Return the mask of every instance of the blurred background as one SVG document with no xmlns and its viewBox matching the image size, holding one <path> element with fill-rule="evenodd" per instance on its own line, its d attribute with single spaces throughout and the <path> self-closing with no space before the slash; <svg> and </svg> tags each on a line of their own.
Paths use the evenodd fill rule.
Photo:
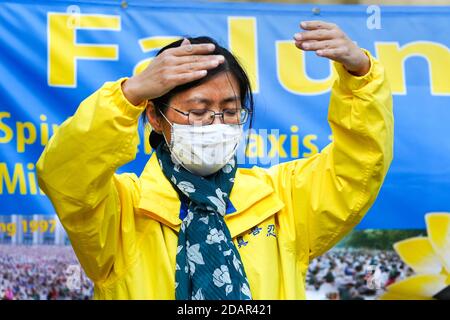
<svg viewBox="0 0 450 320">
<path fill-rule="evenodd" d="M 314 300 L 373 300 L 385 292 L 387 286 L 415 274 L 413 269 L 403 262 L 393 248 L 393 244 L 398 241 L 417 236 L 426 236 L 426 230 L 354 230 L 333 249 L 322 256 L 315 259 L 310 264 L 306 280 L 307 298 Z M 40 238 L 29 234 L 16 235 L 13 239 L 3 238 L 0 243 L 0 293 L 2 298 L 7 300 L 16 299 L 52 300 L 57 299 L 91 299 L 93 287 L 92 283 L 82 270 L 65 234 L 61 228 L 58 238 L 53 237 L 57 233 L 50 233 Z M 375 279 L 372 284 L 368 279 Z"/>
</svg>

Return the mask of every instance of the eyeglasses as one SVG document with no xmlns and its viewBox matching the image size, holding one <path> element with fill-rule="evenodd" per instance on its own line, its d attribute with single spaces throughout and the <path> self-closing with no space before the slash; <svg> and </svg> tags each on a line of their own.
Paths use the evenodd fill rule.
<svg viewBox="0 0 450 320">
<path fill-rule="evenodd" d="M 250 111 L 246 108 L 238 108 L 226 109 L 221 112 L 216 112 L 212 110 L 206 109 L 195 109 L 185 112 L 170 106 L 166 106 L 183 115 L 188 117 L 188 121 L 190 125 L 211 125 L 214 121 L 216 116 L 220 116 L 224 124 L 242 124 L 246 123 L 249 117 Z"/>
</svg>

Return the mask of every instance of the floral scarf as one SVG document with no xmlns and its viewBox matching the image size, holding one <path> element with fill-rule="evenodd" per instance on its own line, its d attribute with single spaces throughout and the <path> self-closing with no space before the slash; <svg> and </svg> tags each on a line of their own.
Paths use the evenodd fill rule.
<svg viewBox="0 0 450 320">
<path fill-rule="evenodd" d="M 229 231 L 224 219 L 228 197 L 233 186 L 236 169 L 236 159 L 234 158 L 219 171 L 207 177 L 196 176 L 171 160 L 170 152 L 165 143 L 160 143 L 156 151 L 163 174 L 170 180 L 180 197 L 181 201 L 185 201 L 188 205 L 187 215 L 182 222 L 178 238 L 175 277 L 176 300 L 252 300 L 249 285 L 239 253 L 233 242 Z"/>
</svg>

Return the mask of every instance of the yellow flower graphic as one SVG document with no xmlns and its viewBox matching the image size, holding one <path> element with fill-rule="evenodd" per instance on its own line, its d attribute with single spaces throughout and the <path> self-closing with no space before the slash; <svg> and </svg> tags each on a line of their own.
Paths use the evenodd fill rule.
<svg viewBox="0 0 450 320">
<path fill-rule="evenodd" d="M 378 298 L 384 300 L 422 300 L 439 299 L 450 300 L 450 213 L 444 212 L 433 212 L 425 215 L 426 224 L 428 237 L 414 237 L 395 243 L 394 248 L 404 262 L 408 265 L 415 271 L 416 275 L 412 276 L 388 286 L 386 292 Z"/>
</svg>

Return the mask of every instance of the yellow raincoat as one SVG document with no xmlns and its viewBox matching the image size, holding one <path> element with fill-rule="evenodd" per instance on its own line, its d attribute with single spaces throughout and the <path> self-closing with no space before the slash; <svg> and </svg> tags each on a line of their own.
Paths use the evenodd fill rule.
<svg viewBox="0 0 450 320">
<path fill-rule="evenodd" d="M 332 247 L 358 223 L 375 200 L 392 159 L 393 147 L 393 130 L 392 97 L 383 67 L 371 56 L 371 70 L 363 77 L 352 76 L 339 64 L 334 64 L 338 72 L 338 78 L 333 86 L 329 110 L 329 119 L 334 141 L 315 156 L 283 163 L 267 169 L 256 167 L 238 170 L 230 197 L 234 211 L 225 217 L 230 233 L 240 253 L 254 299 L 305 299 L 305 277 L 309 261 Z M 81 103 L 74 116 L 65 121 L 47 145 L 37 164 L 39 185 L 51 200 L 85 272 L 95 282 L 94 299 L 174 299 L 175 263 L 178 234 L 180 205 L 177 194 L 161 170 L 155 154 L 151 156 L 140 177 L 132 173 L 114 174 L 117 168 L 134 159 L 137 149 L 139 115 L 145 110 L 145 104 L 135 106 L 128 102 L 121 92 L 121 80 L 109 82 Z"/>
</svg>

